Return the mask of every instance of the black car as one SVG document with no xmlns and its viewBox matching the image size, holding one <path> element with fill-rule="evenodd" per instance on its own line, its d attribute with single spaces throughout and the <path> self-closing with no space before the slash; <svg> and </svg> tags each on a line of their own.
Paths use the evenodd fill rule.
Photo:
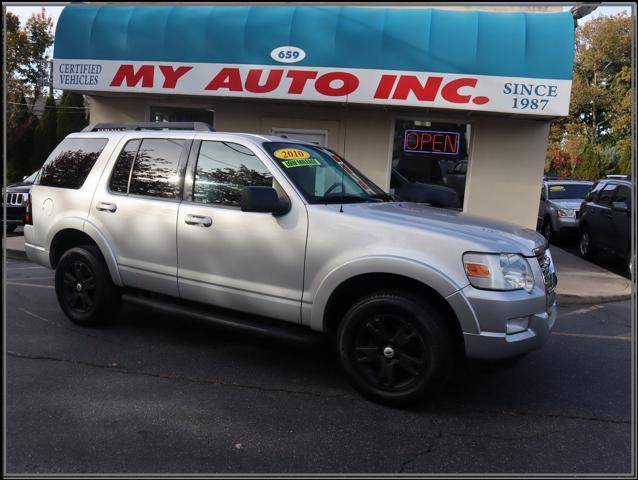
<svg viewBox="0 0 638 480">
<path fill-rule="evenodd" d="M 6 231 L 9 233 L 13 232 L 17 227 L 24 224 L 28 194 L 39 172 L 39 170 L 29 176 L 24 177 L 22 181 L 7 185 L 3 192 L 3 207 L 6 207 Z"/>
<path fill-rule="evenodd" d="M 613 178 L 606 178 L 595 183 L 592 189 L 587 195 L 581 204 L 579 220 L 580 241 L 579 246 L 580 255 L 591 260 L 599 250 L 608 251 L 626 260 L 629 272 L 633 273 L 636 254 L 631 252 L 632 194 L 632 181 Z"/>
<path fill-rule="evenodd" d="M 391 188 L 394 189 L 394 194 L 398 199 L 411 202 L 426 203 L 435 207 L 448 208 L 459 208 L 460 204 L 459 197 L 455 190 L 444 185 L 430 184 L 418 182 L 413 182 L 409 180 L 393 168 L 391 172 Z"/>
</svg>

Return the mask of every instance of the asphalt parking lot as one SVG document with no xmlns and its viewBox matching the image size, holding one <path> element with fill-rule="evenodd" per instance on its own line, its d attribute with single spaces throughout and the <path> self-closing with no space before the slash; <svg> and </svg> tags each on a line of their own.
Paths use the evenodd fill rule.
<svg viewBox="0 0 638 480">
<path fill-rule="evenodd" d="M 184 318 L 168 317 L 127 305 L 115 323 L 99 330 L 74 326 L 64 317 L 55 300 L 52 272 L 26 261 L 10 260 L 6 265 L 7 282 L 6 471 L 10 473 L 222 473 L 397 473 L 457 472 L 462 473 L 628 473 L 632 472 L 632 327 L 630 301 L 597 305 L 561 306 L 554 334 L 543 349 L 530 354 L 514 366 L 476 362 L 469 364 L 467 376 L 437 398 L 405 411 L 366 402 L 348 385 L 327 349 L 284 343 L 225 331 Z"/>
</svg>

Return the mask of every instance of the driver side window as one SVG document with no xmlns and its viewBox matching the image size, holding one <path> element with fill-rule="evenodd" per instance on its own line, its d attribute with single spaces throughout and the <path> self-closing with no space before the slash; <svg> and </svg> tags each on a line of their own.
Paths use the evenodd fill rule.
<svg viewBox="0 0 638 480">
<path fill-rule="evenodd" d="M 193 201 L 198 203 L 223 205 L 236 207 L 240 206 L 242 191 L 245 186 L 273 186 L 273 178 L 271 173 L 252 151 L 240 144 L 218 141 L 202 141 L 198 156 L 193 187 Z"/>
</svg>

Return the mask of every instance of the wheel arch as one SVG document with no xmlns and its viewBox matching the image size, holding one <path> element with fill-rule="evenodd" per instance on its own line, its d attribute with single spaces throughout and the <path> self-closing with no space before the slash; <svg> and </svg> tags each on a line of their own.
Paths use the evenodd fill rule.
<svg viewBox="0 0 638 480">
<path fill-rule="evenodd" d="M 336 327 L 347 309 L 357 299 L 366 294 L 381 290 L 395 289 L 417 294 L 431 301 L 450 319 L 454 332 L 462 337 L 463 332 L 478 332 L 475 318 L 468 316 L 467 311 L 456 302 L 450 302 L 446 299 L 467 285 L 459 284 L 444 274 L 426 265 L 411 260 L 394 257 L 376 258 L 361 259 L 345 264 L 331 272 L 321 283 L 315 296 L 310 317 L 310 328 L 319 331 L 331 331 Z"/>
<path fill-rule="evenodd" d="M 50 243 L 49 257 L 51 268 L 55 268 L 63 254 L 69 249 L 83 245 L 92 245 L 98 248 L 107 266 L 113 282 L 116 286 L 122 286 L 122 284 L 114 254 L 102 236 L 95 229 L 83 230 L 71 227 L 66 227 L 55 233 Z"/>
</svg>

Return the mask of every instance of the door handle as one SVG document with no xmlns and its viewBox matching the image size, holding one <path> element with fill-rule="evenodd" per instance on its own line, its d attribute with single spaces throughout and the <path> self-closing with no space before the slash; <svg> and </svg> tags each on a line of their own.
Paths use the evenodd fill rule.
<svg viewBox="0 0 638 480">
<path fill-rule="evenodd" d="M 115 212 L 117 208 L 116 204 L 98 201 L 96 204 L 96 209 L 99 211 L 104 211 Z"/>
<path fill-rule="evenodd" d="M 193 215 L 189 214 L 185 216 L 185 223 L 189 225 L 194 225 L 204 227 L 210 227 L 213 222 L 211 217 L 205 216 Z"/>
</svg>

